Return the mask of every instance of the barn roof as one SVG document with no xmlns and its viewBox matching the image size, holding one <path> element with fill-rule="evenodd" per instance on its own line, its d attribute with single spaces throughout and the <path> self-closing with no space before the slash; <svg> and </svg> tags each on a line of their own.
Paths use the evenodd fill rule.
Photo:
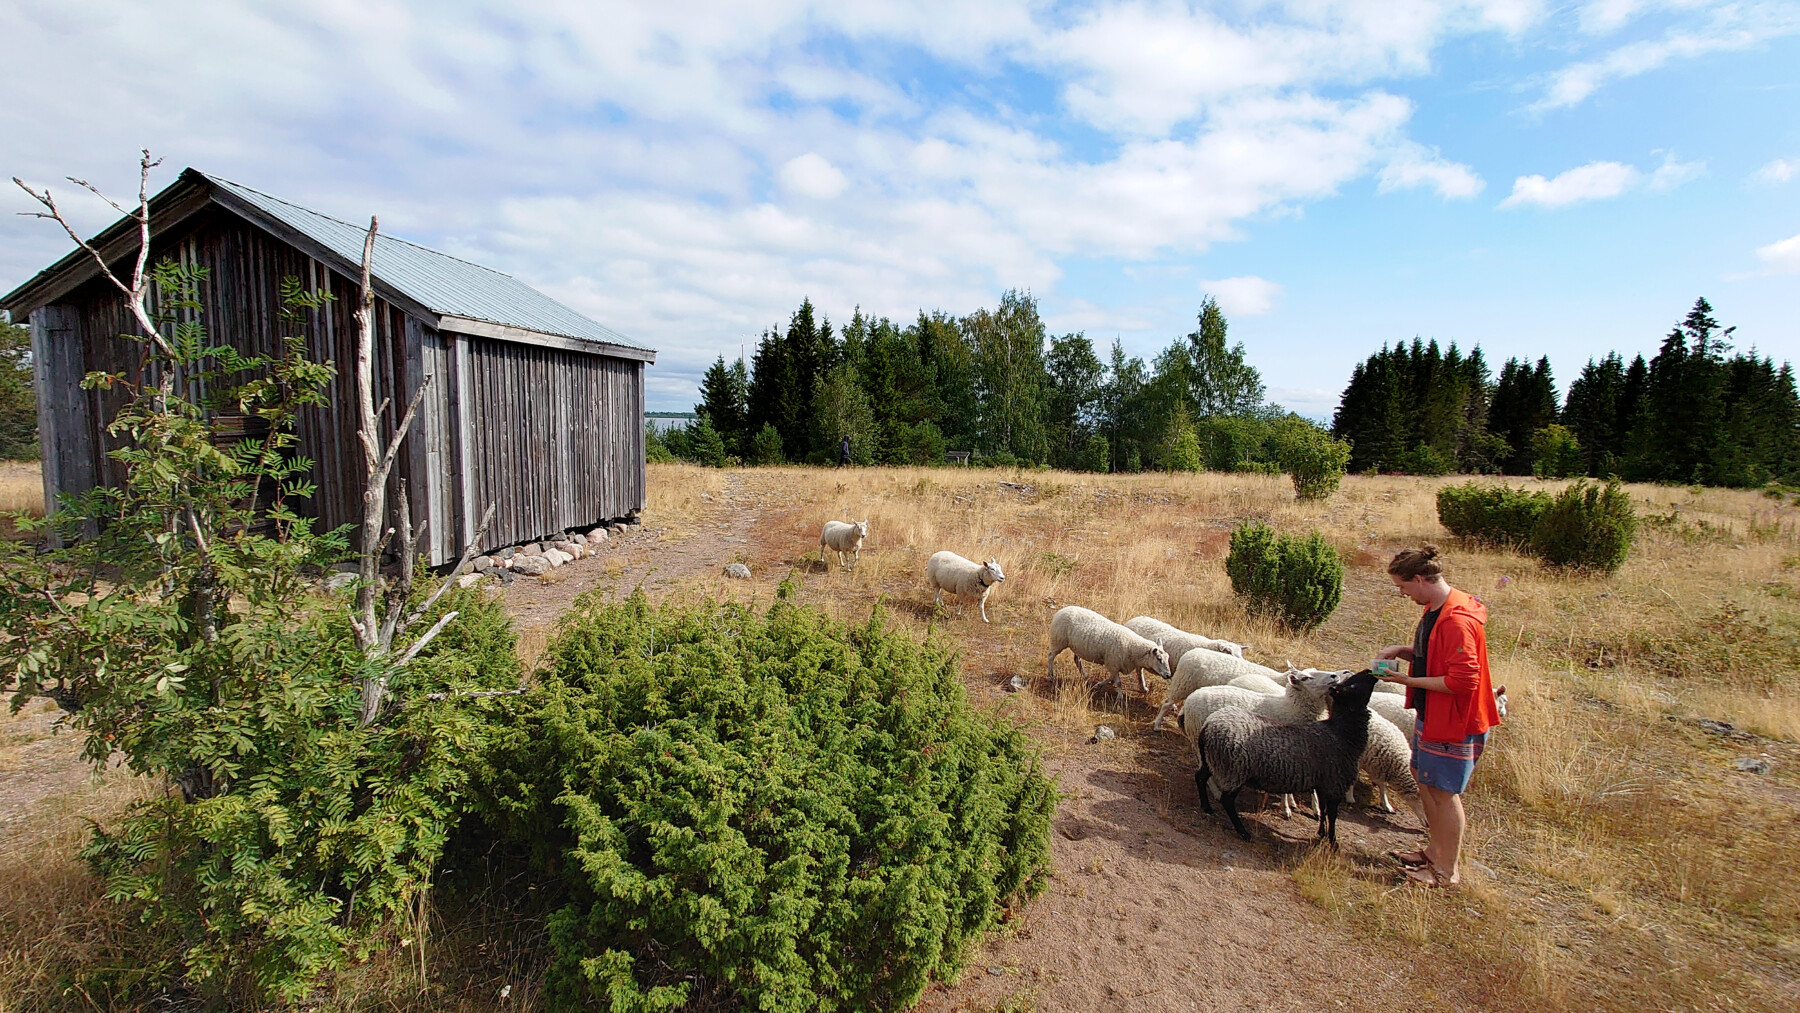
<svg viewBox="0 0 1800 1013">
<path fill-rule="evenodd" d="M 381 232 L 377 238 L 370 272 L 382 296 L 414 310 L 427 310 L 439 329 L 507 340 L 565 339 L 557 343 L 573 349 L 654 361 L 654 351 L 567 307 L 509 275 Z M 354 277 L 360 267 L 365 228 L 307 209 L 243 185 L 189 168 L 169 187 L 152 199 L 152 222 L 163 231 L 204 204 L 218 204 Z M 0 304 L 16 321 L 97 274 L 89 254 L 78 249 L 1 299 Z M 124 218 L 91 241 L 113 260 L 113 247 L 135 248 L 135 228 Z"/>
</svg>

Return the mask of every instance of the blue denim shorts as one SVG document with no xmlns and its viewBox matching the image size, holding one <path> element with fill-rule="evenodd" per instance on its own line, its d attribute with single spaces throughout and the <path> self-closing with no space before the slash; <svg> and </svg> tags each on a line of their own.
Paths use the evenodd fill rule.
<svg viewBox="0 0 1800 1013">
<path fill-rule="evenodd" d="M 1485 747 L 1486 733 L 1470 735 L 1460 742 L 1433 742 L 1423 739 L 1423 720 L 1416 723 L 1412 761 L 1419 782 L 1453 794 L 1465 793 L 1476 764 Z"/>
</svg>

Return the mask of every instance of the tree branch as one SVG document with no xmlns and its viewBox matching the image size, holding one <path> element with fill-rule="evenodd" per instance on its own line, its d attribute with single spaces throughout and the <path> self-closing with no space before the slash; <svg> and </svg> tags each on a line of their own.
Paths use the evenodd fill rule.
<svg viewBox="0 0 1800 1013">
<path fill-rule="evenodd" d="M 465 547 L 464 551 L 457 564 L 436 591 L 418 608 L 408 615 L 403 623 L 402 628 L 409 626 L 428 612 L 463 572 L 473 558 L 477 548 L 481 545 L 495 512 L 495 504 L 490 504 L 486 511 L 482 522 L 471 541 Z"/>
<path fill-rule="evenodd" d="M 395 662 L 395 668 L 403 667 L 440 633 L 460 612 L 453 610 L 446 613 L 417 641 Z"/>
</svg>

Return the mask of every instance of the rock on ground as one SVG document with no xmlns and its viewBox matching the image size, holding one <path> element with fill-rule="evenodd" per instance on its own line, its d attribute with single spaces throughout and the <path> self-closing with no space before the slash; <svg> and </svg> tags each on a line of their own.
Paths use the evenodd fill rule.
<svg viewBox="0 0 1800 1013">
<path fill-rule="evenodd" d="M 538 576 L 549 572 L 552 567 L 550 561 L 540 554 L 532 554 L 515 557 L 512 562 L 512 572 L 528 576 Z"/>
<path fill-rule="evenodd" d="M 726 576 L 737 579 L 748 579 L 752 576 L 749 568 L 744 564 L 735 562 L 726 566 L 724 571 Z"/>
</svg>

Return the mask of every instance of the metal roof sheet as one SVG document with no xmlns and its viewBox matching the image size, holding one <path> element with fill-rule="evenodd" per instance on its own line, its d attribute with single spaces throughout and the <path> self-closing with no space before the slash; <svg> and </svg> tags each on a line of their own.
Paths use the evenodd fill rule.
<svg viewBox="0 0 1800 1013">
<path fill-rule="evenodd" d="M 604 342 L 649 351 L 647 347 L 563 305 L 509 275 L 378 232 L 371 269 L 377 279 L 440 315 L 463 317 L 560 336 Z M 198 173 L 215 186 L 331 250 L 353 264 L 361 262 L 366 229 L 290 203 L 235 182 Z"/>
</svg>

